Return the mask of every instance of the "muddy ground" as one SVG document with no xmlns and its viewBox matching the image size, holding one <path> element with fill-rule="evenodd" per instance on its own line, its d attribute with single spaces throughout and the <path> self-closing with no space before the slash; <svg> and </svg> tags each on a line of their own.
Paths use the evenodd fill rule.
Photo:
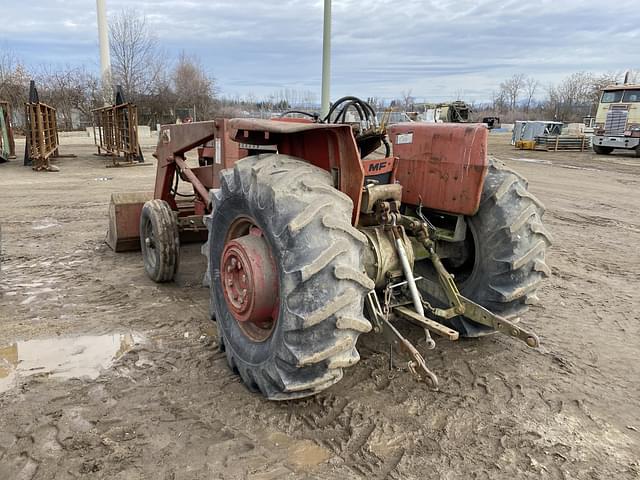
<svg viewBox="0 0 640 480">
<path fill-rule="evenodd" d="M 16 162 L 0 165 L 0 214 L 3 256 L 0 290 L 0 480 L 93 478 L 182 480 L 193 479 L 359 478 L 390 479 L 625 479 L 640 478 L 640 159 L 625 154 L 599 158 L 590 153 L 519 152 L 510 147 L 506 135 L 491 135 L 491 151 L 530 179 L 530 188 L 547 206 L 545 222 L 556 240 L 548 255 L 553 274 L 540 293 L 541 302 L 521 319 L 539 333 L 543 344 L 538 352 L 501 336 L 450 343 L 440 340 L 435 351 L 426 353 L 427 361 L 441 379 L 441 390 L 434 392 L 402 371 L 389 369 L 385 345 L 372 338 L 360 339 L 361 363 L 346 371 L 343 381 L 313 399 L 275 404 L 247 391 L 227 367 L 223 354 L 217 353 L 216 330 L 207 313 L 207 290 L 200 287 L 205 267 L 197 245 L 184 246 L 180 273 L 175 284 L 158 286 L 146 278 L 139 253 L 115 254 L 104 244 L 110 193 L 150 189 L 155 171 L 152 165 L 108 170 L 89 144 L 64 145 L 63 153 L 76 153 L 77 159 L 59 159 L 60 173 L 35 173 Z M 419 330 L 408 332 L 424 352 Z"/>
</svg>

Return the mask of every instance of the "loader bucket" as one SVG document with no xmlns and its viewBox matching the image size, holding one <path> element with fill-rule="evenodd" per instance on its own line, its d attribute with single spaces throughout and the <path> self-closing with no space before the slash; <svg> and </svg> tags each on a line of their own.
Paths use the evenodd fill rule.
<svg viewBox="0 0 640 480">
<path fill-rule="evenodd" d="M 115 252 L 119 252 L 140 250 L 139 228 L 141 212 L 145 202 L 153 199 L 153 192 L 128 192 L 124 193 L 112 193 L 111 200 L 109 206 L 109 223 L 106 242 Z"/>
</svg>

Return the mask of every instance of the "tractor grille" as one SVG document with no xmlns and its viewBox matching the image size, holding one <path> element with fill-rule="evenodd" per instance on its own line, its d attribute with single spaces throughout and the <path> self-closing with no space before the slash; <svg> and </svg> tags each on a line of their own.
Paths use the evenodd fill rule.
<svg viewBox="0 0 640 480">
<path fill-rule="evenodd" d="M 616 109 L 611 109 L 608 113 L 606 119 L 605 127 L 605 131 L 607 135 L 623 135 L 625 128 L 627 120 L 628 114 L 628 110 Z"/>
</svg>

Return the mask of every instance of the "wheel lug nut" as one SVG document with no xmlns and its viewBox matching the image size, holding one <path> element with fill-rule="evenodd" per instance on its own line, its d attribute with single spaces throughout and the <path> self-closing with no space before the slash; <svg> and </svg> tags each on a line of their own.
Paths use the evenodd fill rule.
<svg viewBox="0 0 640 480">
<path fill-rule="evenodd" d="M 246 282 L 246 275 L 244 274 L 242 274 L 241 280 L 243 283 Z"/>
<path fill-rule="evenodd" d="M 238 261 L 234 258 L 232 258 L 230 263 L 232 268 L 236 268 L 237 262 Z"/>
</svg>

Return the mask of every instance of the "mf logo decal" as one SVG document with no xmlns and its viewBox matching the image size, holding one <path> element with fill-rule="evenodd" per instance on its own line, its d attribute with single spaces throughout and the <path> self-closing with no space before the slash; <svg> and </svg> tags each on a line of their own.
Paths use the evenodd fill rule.
<svg viewBox="0 0 640 480">
<path fill-rule="evenodd" d="M 386 160 L 382 162 L 378 162 L 369 164 L 368 171 L 371 172 L 378 172 L 384 170 L 387 165 L 387 164 Z"/>
</svg>

